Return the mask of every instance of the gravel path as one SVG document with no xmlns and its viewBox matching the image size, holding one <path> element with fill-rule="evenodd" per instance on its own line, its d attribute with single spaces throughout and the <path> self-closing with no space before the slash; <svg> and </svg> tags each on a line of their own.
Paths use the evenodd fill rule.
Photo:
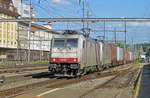
<svg viewBox="0 0 150 98">
<path fill-rule="evenodd" d="M 31 79 L 17 82 L 10 83 L 5 85 L 1 84 L 0 87 L 0 91 L 8 89 L 17 87 L 29 84 L 40 82 L 47 80 L 50 80 L 45 78 L 43 79 Z"/>
<path fill-rule="evenodd" d="M 98 85 L 99 85 L 105 82 L 106 81 L 107 81 L 115 76 L 109 76 L 107 77 L 106 77 L 98 79 L 93 79 L 81 82 L 76 84 L 72 84 L 65 87 L 63 88 L 83 88 L 81 89 L 86 88 L 84 89 L 91 88 L 92 89 Z"/>
<path fill-rule="evenodd" d="M 103 88 L 105 89 L 100 89 L 96 90 L 91 93 L 90 92 L 87 96 L 81 97 L 84 98 L 133 98 L 133 90 L 131 89 L 126 88 L 122 89 L 112 88 Z"/>
</svg>

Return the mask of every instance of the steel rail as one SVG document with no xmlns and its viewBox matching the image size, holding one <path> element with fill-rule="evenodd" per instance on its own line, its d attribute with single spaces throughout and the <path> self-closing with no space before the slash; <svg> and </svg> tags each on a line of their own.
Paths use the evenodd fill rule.
<svg viewBox="0 0 150 98">
<path fill-rule="evenodd" d="M 101 84 L 86 92 L 79 96 L 78 98 L 83 98 L 89 94 L 90 93 L 96 90 L 97 89 L 98 89 L 102 88 L 108 84 L 112 81 L 114 80 L 121 75 L 127 74 L 133 71 L 131 71 L 132 69 L 130 67 L 129 69 L 123 70 L 118 73 L 116 73 L 116 75 L 110 79 L 105 82 Z"/>
<path fill-rule="evenodd" d="M 11 97 L 19 95 L 23 93 L 32 89 L 35 89 L 44 87 L 51 88 L 55 88 L 60 87 L 58 88 L 63 87 L 71 84 L 78 83 L 84 81 L 89 80 L 91 79 L 91 75 L 89 74 L 84 76 L 83 76 L 80 78 L 72 79 L 66 80 L 68 79 L 63 78 L 58 81 L 57 79 L 52 80 L 48 80 L 40 82 L 28 84 L 17 87 L 12 88 L 1 91 L 0 92 L 0 97 Z M 97 74 L 95 78 L 103 78 L 101 77 L 111 76 L 117 74 L 117 72 L 104 72 L 106 73 L 98 74 Z M 124 69 L 123 71 L 128 71 L 128 69 Z"/>
</svg>

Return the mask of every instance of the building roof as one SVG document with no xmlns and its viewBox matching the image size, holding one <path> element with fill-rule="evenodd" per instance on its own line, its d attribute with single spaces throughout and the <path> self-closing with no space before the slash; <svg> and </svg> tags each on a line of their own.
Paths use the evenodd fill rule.
<svg viewBox="0 0 150 98">
<path fill-rule="evenodd" d="M 44 31 L 56 34 L 60 34 L 60 33 L 54 30 L 49 29 L 41 25 L 36 24 L 32 23 L 32 27 L 38 28 L 36 29 L 39 30 Z M 20 24 L 25 26 L 29 26 L 29 23 L 27 22 L 19 22 Z M 35 31 L 36 31 L 36 30 L 35 29 Z"/>
<path fill-rule="evenodd" d="M 38 28 L 36 29 L 47 30 L 45 31 L 49 32 L 57 34 L 60 34 L 56 31 L 52 30 L 40 25 L 34 24 L 32 24 L 32 26 Z"/>
</svg>

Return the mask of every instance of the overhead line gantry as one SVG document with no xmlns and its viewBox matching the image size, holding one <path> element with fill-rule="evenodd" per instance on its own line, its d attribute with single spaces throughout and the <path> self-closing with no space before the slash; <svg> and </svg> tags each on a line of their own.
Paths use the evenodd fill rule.
<svg viewBox="0 0 150 98">
<path fill-rule="evenodd" d="M 6 19 L 2 18 L 4 19 L 0 19 L 0 22 L 32 22 L 30 21 L 35 22 L 84 22 L 82 21 L 87 22 L 126 22 L 124 21 L 129 22 L 150 22 L 150 18 L 30 18 L 32 19 L 28 18 L 13 19 Z"/>
</svg>

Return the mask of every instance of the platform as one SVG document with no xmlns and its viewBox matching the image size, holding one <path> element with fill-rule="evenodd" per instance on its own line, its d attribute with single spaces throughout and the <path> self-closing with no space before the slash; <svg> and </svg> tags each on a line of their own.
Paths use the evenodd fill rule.
<svg viewBox="0 0 150 98">
<path fill-rule="evenodd" d="M 143 68 L 143 70 L 141 80 L 140 86 L 139 93 L 137 98 L 150 98 L 150 65 L 145 65 Z"/>
</svg>

